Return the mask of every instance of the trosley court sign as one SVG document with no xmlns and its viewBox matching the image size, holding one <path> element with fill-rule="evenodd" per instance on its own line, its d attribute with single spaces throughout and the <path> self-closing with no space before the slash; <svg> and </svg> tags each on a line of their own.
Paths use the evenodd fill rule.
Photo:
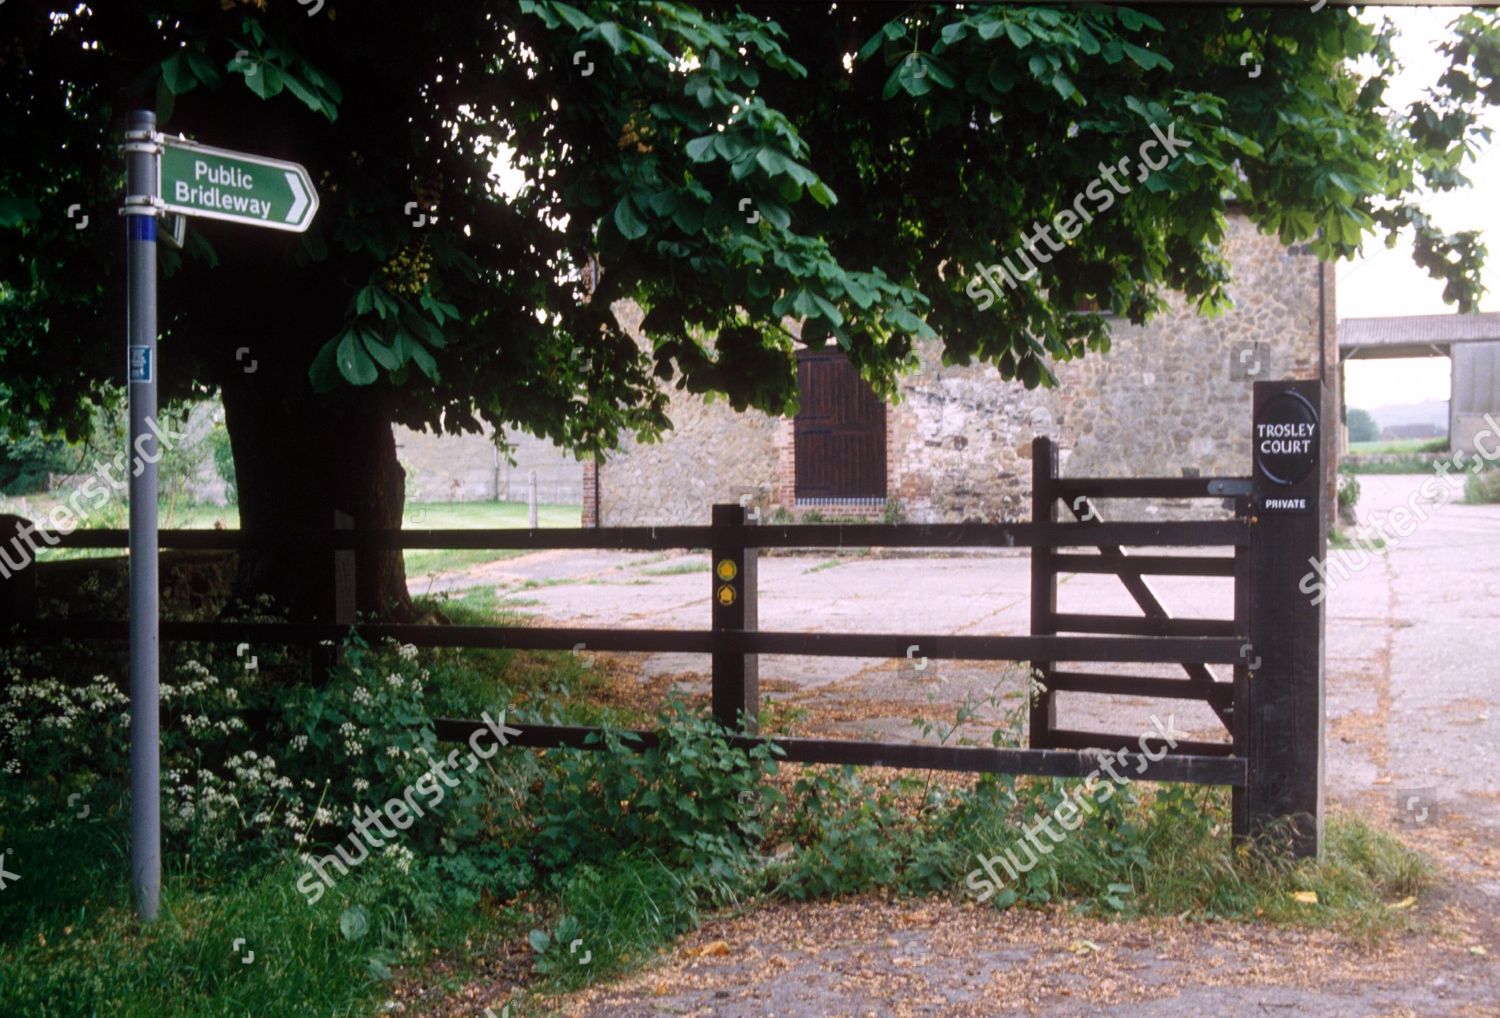
<svg viewBox="0 0 1500 1018">
<path fill-rule="evenodd" d="M 1254 419 L 1254 463 L 1257 474 L 1276 487 L 1275 494 L 1267 493 L 1260 503 L 1264 512 L 1310 512 L 1313 505 L 1313 490 L 1321 480 L 1313 475 L 1318 465 L 1321 439 L 1319 413 L 1309 398 L 1294 388 L 1289 387 L 1273 392 L 1268 391 L 1256 408 Z"/>
<path fill-rule="evenodd" d="M 162 138 L 159 197 L 165 210 L 189 216 L 217 219 L 300 233 L 307 229 L 318 209 L 318 200 L 308 172 L 298 164 L 198 144 L 178 138 Z"/>
<path fill-rule="evenodd" d="M 1259 407 L 1254 420 L 1254 462 L 1260 473 L 1275 484 L 1285 486 L 1297 484 L 1311 473 L 1317 461 L 1317 452 L 1319 416 L 1317 410 L 1305 396 L 1293 389 L 1286 389 L 1275 394 Z"/>
</svg>

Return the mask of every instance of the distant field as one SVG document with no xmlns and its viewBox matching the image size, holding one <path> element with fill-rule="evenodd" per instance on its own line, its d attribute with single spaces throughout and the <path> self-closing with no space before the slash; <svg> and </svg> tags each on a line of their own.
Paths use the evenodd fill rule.
<svg viewBox="0 0 1500 1018">
<path fill-rule="evenodd" d="M 529 511 L 524 503 L 477 502 L 473 503 L 409 503 L 405 509 L 403 525 L 406 530 L 527 528 Z M 237 506 L 180 505 L 161 508 L 160 524 L 163 529 L 235 529 L 241 526 Z M 515 556 L 517 551 L 417 550 L 406 552 L 406 566 L 413 576 L 466 568 L 481 563 Z M 578 527 L 582 521 L 580 505 L 542 505 L 538 507 L 538 525 L 544 528 Z M 0 512 L 14 512 L 41 521 L 60 500 L 47 496 L 32 496 L 25 499 L 5 499 Z M 85 528 L 124 528 L 127 524 L 124 507 L 113 505 L 82 523 Z M 41 561 L 119 555 L 119 551 L 44 550 Z"/>
<path fill-rule="evenodd" d="M 483 529 L 526 528 L 528 524 L 528 507 L 523 503 L 474 502 L 470 503 L 408 503 L 403 524 L 409 530 L 444 529 Z M 411 550 L 404 555 L 408 574 L 414 576 L 466 569 L 479 564 L 510 558 L 522 553 L 516 550 Z M 578 527 L 581 523 L 581 505 L 540 505 L 538 509 L 538 525 L 542 528 Z"/>
<path fill-rule="evenodd" d="M 1435 439 L 1413 439 L 1383 440 L 1371 442 L 1351 442 L 1349 448 L 1352 455 L 1400 454 L 1417 454 L 1448 451 L 1449 443 L 1445 437 Z"/>
</svg>

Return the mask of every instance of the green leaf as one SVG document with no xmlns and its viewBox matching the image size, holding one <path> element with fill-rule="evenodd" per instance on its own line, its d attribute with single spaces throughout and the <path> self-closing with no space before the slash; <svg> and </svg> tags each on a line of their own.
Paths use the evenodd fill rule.
<svg viewBox="0 0 1500 1018">
<path fill-rule="evenodd" d="M 1116 8 L 1121 23 L 1127 30 L 1137 31 L 1143 27 L 1149 27 L 1157 31 L 1163 31 L 1164 27 L 1162 23 L 1150 15 L 1125 7 Z"/>
<path fill-rule="evenodd" d="M 316 93 L 306 84 L 294 75 L 288 73 L 285 77 L 286 87 L 311 110 L 321 113 L 331 121 L 336 118 L 337 110 L 320 95 Z"/>
<path fill-rule="evenodd" d="M 202 52 L 194 49 L 184 50 L 187 62 L 194 76 L 205 85 L 216 89 L 222 82 L 222 78 L 217 67 L 213 61 Z"/>
<path fill-rule="evenodd" d="M 237 56 L 228 62 L 227 68 L 230 72 L 248 76 L 259 73 L 259 67 L 262 62 L 262 57 L 257 53 L 246 49 L 246 56 Z"/>
<path fill-rule="evenodd" d="M 598 23 L 597 30 L 617 57 L 625 53 L 630 49 L 629 43 L 624 33 L 619 26 L 612 22 L 607 21 Z"/>
<path fill-rule="evenodd" d="M 378 370 L 370 357 L 356 341 L 355 333 L 347 329 L 337 348 L 337 363 L 340 374 L 355 386 L 371 385 L 378 377 Z"/>
<path fill-rule="evenodd" d="M 755 209 L 762 213 L 763 218 L 779 229 L 789 228 L 791 219 L 789 210 L 785 206 L 762 197 L 755 205 Z"/>
<path fill-rule="evenodd" d="M 638 214 L 633 207 L 628 195 L 618 201 L 613 214 L 613 220 L 618 231 L 628 240 L 636 240 L 648 233 L 648 225 Z"/>
<path fill-rule="evenodd" d="M 426 318 L 414 311 L 408 309 L 401 317 L 407 328 L 415 332 L 418 338 L 432 346 L 439 348 L 444 346 L 443 336 L 439 328 Z"/>
<path fill-rule="evenodd" d="M 755 153 L 755 162 L 771 176 L 788 173 L 788 161 L 781 153 L 770 147 L 761 147 Z"/>
<path fill-rule="evenodd" d="M 963 22 L 953 22 L 944 26 L 940 35 L 942 43 L 946 46 L 952 46 L 967 36 L 969 27 Z"/>
<path fill-rule="evenodd" d="M 980 38 L 985 41 L 991 41 L 1007 31 L 1008 23 L 994 14 L 987 14 L 984 20 L 978 22 L 977 29 Z"/>
<path fill-rule="evenodd" d="M 1143 69 L 1150 70 L 1159 67 L 1171 69 L 1172 63 L 1164 57 L 1149 50 L 1128 42 L 1122 42 L 1121 46 L 1126 54 Z"/>
<path fill-rule="evenodd" d="M 322 346 L 309 368 L 308 375 L 310 383 L 315 392 L 326 393 L 335 388 L 339 381 L 336 354 L 338 344 L 336 340 L 330 340 Z"/>
<path fill-rule="evenodd" d="M 403 359 L 395 349 L 380 342 L 375 333 L 368 329 L 361 329 L 360 334 L 364 347 L 376 363 L 388 371 L 394 370 L 400 367 Z"/>
<path fill-rule="evenodd" d="M 829 321 L 833 327 L 837 328 L 844 323 L 844 317 L 837 307 L 821 295 L 814 294 L 813 298 L 823 317 Z"/>
<path fill-rule="evenodd" d="M 185 94 L 199 85 L 199 79 L 192 74 L 183 53 L 178 53 L 168 59 L 161 64 L 162 79 L 174 96 Z"/>
<path fill-rule="evenodd" d="M 577 31 L 584 31 L 592 27 L 595 23 L 593 19 L 576 8 L 566 3 L 560 2 L 552 2 L 549 7 L 564 21 L 571 27 Z"/>
<path fill-rule="evenodd" d="M 533 929 L 528 934 L 528 942 L 535 952 L 539 953 L 545 953 L 551 945 L 551 936 L 545 931 L 538 929 Z"/>
<path fill-rule="evenodd" d="M 408 339 L 405 344 L 410 349 L 406 351 L 424 374 L 433 381 L 440 380 L 436 360 L 429 350 L 420 344 Z"/>
<path fill-rule="evenodd" d="M 270 99 L 284 90 L 285 75 L 281 69 L 275 65 L 268 62 L 261 65 L 259 73 L 247 76 L 244 80 L 249 89 L 262 99 Z"/>
<path fill-rule="evenodd" d="M 164 77 L 157 77 L 155 89 L 155 107 L 159 124 L 166 124 L 171 120 L 175 107 L 175 98 Z"/>
<path fill-rule="evenodd" d="M 694 138 L 687 143 L 684 150 L 688 158 L 694 162 L 708 162 L 714 157 L 714 146 L 717 137 L 717 133 Z"/>
<path fill-rule="evenodd" d="M 923 56 L 912 56 L 903 61 L 898 67 L 899 83 L 901 88 L 914 98 L 927 94 L 932 90 L 933 82 L 929 79 L 927 63 Z"/>
<path fill-rule="evenodd" d="M 420 299 L 421 306 L 432 314 L 438 325 L 443 325 L 445 318 L 456 320 L 459 316 L 458 309 L 453 305 L 440 300 L 425 292 Z"/>
<path fill-rule="evenodd" d="M 869 59 L 877 53 L 885 42 L 885 36 L 883 32 L 877 32 L 861 47 L 857 54 L 859 60 L 864 61 Z"/>
<path fill-rule="evenodd" d="M 400 304 L 382 289 L 376 288 L 372 292 L 372 301 L 376 311 L 383 320 L 398 316 L 400 311 Z"/>
</svg>

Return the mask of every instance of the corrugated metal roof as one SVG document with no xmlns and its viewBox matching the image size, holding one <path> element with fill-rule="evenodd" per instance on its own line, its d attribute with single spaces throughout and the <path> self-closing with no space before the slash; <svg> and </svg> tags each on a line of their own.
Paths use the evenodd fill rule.
<svg viewBox="0 0 1500 1018">
<path fill-rule="evenodd" d="M 1500 311 L 1474 314 L 1449 314 L 1343 319 L 1338 324 L 1340 349 L 1349 349 L 1361 347 L 1396 346 L 1415 344 L 1445 344 L 1457 342 L 1478 342 L 1500 340 Z"/>
</svg>

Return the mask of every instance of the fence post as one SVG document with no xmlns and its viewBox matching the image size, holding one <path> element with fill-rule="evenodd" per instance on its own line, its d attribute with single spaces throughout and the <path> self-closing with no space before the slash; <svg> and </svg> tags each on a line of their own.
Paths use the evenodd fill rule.
<svg viewBox="0 0 1500 1018">
<path fill-rule="evenodd" d="M 352 549 L 335 548 L 332 557 L 331 593 L 329 621 L 342 628 L 352 625 L 356 620 L 356 552 Z M 331 647 L 319 646 L 314 656 L 315 669 L 326 682 L 332 670 L 342 662 L 342 643 L 343 635 L 342 630 Z M 333 523 L 334 531 L 353 531 L 356 525 L 352 515 L 335 509 Z"/>
<path fill-rule="evenodd" d="M 528 475 L 528 527 L 533 530 L 538 529 L 538 485 L 537 472 L 533 468 Z"/>
<path fill-rule="evenodd" d="M 5 549 L 4 571 L 0 573 L 0 628 L 35 618 L 36 594 L 35 529 L 24 518 L 17 516 L 0 516 L 0 543 L 11 546 Z M 17 571 L 10 568 L 12 558 L 21 565 Z"/>
<path fill-rule="evenodd" d="M 1250 641 L 1245 652 L 1249 716 L 1243 720 L 1249 780 L 1235 817 L 1237 830 L 1254 838 L 1291 819 L 1293 852 L 1299 856 L 1317 856 L 1322 848 L 1324 783 L 1324 593 L 1312 567 L 1325 559 L 1327 534 L 1322 467 L 1321 383 L 1310 381 L 1255 382 L 1254 400 L 1250 582 Z"/>
<path fill-rule="evenodd" d="M 334 558 L 333 623 L 342 626 L 352 625 L 356 620 L 356 551 L 352 549 L 335 549 Z M 336 510 L 334 514 L 334 530 L 352 532 L 355 528 L 355 521 L 352 515 Z"/>
<path fill-rule="evenodd" d="M 715 635 L 712 656 L 712 708 L 715 719 L 723 726 L 753 735 L 757 730 L 758 700 L 758 655 L 744 653 L 735 631 L 753 632 L 758 628 L 757 587 L 758 548 L 746 547 L 746 510 L 738 504 L 715 504 L 712 508 L 711 590 L 712 628 Z"/>
<path fill-rule="evenodd" d="M 1053 548 L 1034 545 L 1031 551 L 1031 635 L 1056 635 L 1055 618 L 1057 604 L 1056 572 L 1053 566 Z M 1056 491 L 1054 483 L 1058 476 L 1058 454 L 1056 445 L 1050 437 L 1040 436 L 1033 439 L 1032 458 L 1032 521 L 1037 524 L 1056 523 Z M 1030 696 L 1029 743 L 1031 748 L 1053 748 L 1052 732 L 1056 727 L 1056 701 L 1050 683 L 1055 662 L 1032 661 L 1032 675 L 1038 677 L 1045 688 L 1037 689 L 1028 678 Z"/>
<path fill-rule="evenodd" d="M 1244 641 L 1241 658 L 1232 666 L 1233 689 L 1230 722 L 1231 738 L 1235 755 L 1249 760 L 1251 707 L 1250 682 L 1252 676 L 1251 663 L 1260 664 L 1249 654 L 1253 649 L 1251 621 L 1251 592 L 1253 588 L 1253 546 L 1237 546 L 1234 550 L 1234 615 L 1236 635 Z M 1234 786 L 1231 790 L 1232 835 L 1241 841 L 1250 835 L 1248 788 Z M 1251 537 L 1253 542 L 1257 536 L 1252 523 L 1258 522 L 1255 498 L 1236 498 L 1236 519 L 1252 522 Z"/>
</svg>

